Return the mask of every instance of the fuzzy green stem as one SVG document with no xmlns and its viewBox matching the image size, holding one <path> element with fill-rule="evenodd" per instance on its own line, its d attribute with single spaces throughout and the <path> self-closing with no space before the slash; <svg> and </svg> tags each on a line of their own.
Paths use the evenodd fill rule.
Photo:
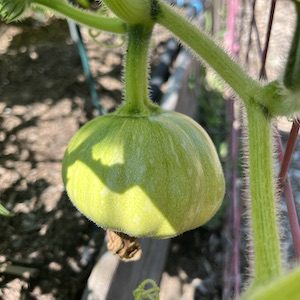
<svg viewBox="0 0 300 300">
<path fill-rule="evenodd" d="M 292 91 L 284 87 L 280 81 L 274 81 L 263 87 L 263 90 L 259 91 L 255 98 L 255 102 L 265 108 L 270 116 L 289 116 L 299 112 L 300 110 L 300 104 L 299 99 L 300 93 L 298 92 Z"/>
<path fill-rule="evenodd" d="M 64 1 L 60 0 L 33 0 L 32 3 L 38 4 L 49 8 L 73 20 L 78 23 L 97 29 L 101 30 L 115 33 L 122 34 L 127 32 L 127 26 L 124 22 L 117 18 L 113 18 L 103 17 L 98 14 L 82 10 L 71 5 Z"/>
<path fill-rule="evenodd" d="M 130 0 L 126 1 L 122 0 L 104 0 L 105 4 L 119 17 L 127 23 L 133 25 L 139 24 L 150 25 L 154 23 L 151 18 L 152 6 L 153 8 L 152 2 L 156 1 L 134 0 Z"/>
<path fill-rule="evenodd" d="M 129 26 L 127 51 L 125 65 L 125 104 L 119 109 L 119 113 L 124 113 L 140 115 L 148 114 L 151 110 L 152 105 L 149 99 L 148 75 L 149 69 L 148 53 L 151 35 L 152 33 L 152 26 L 134 25 L 136 26 Z"/>
<path fill-rule="evenodd" d="M 271 120 L 264 112 L 259 105 L 253 104 L 246 106 L 248 119 L 249 153 L 250 194 L 251 202 L 251 210 L 250 217 L 251 221 L 254 251 L 254 286 L 262 285 L 281 273 L 281 258 L 280 243 L 276 211 L 275 188 L 275 184 L 273 172 L 273 160 Z"/>
<path fill-rule="evenodd" d="M 157 22 L 164 26 L 172 32 L 182 41 L 188 46 L 190 47 L 218 73 L 246 103 L 248 103 L 255 98 L 256 93 L 262 89 L 262 86 L 257 82 L 249 77 L 235 61 L 220 47 L 210 38 L 205 33 L 201 31 L 188 20 L 187 20 L 176 12 L 173 8 L 161 1 L 159 1 L 159 12 L 157 16 Z"/>
</svg>

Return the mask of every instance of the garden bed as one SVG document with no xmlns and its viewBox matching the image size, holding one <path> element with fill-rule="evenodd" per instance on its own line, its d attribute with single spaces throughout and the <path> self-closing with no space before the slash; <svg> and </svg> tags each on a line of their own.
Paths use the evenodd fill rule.
<svg viewBox="0 0 300 300">
<path fill-rule="evenodd" d="M 95 259 L 99 252 L 103 241 L 104 232 L 86 219 L 74 208 L 64 192 L 61 177 L 61 162 L 65 148 L 71 136 L 86 121 L 85 104 L 89 99 L 88 87 L 85 81 L 77 50 L 70 38 L 67 25 L 64 21 L 50 19 L 46 23 L 30 20 L 22 24 L 1 26 L 2 35 L 0 43 L 1 136 L 1 163 L 0 174 L 2 203 L 15 214 L 12 218 L 1 218 L 0 256 L 1 268 L 0 278 L 1 296 L 6 299 L 79 299 L 84 288 Z M 190 284 L 195 278 L 207 278 L 212 286 L 217 273 L 221 276 L 222 256 L 222 248 L 219 230 L 199 229 L 174 239 L 170 248 L 170 257 L 167 263 L 164 280 L 170 288 L 170 278 L 174 278 L 179 289 L 182 283 Z M 115 106 L 117 99 L 121 99 L 120 65 L 121 59 L 121 50 L 117 48 L 112 50 L 98 45 L 87 37 L 87 45 L 91 59 L 91 67 L 97 81 L 96 84 L 104 106 L 109 109 Z M 162 45 L 167 36 L 163 31 L 157 39 L 157 44 Z M 202 287 L 203 295 L 215 294 L 216 290 Z M 158 45 L 154 53 L 154 65 L 162 49 Z M 213 250 L 217 251 L 216 256 L 206 259 L 208 252 Z M 220 294 L 220 284 L 216 288 Z"/>
</svg>

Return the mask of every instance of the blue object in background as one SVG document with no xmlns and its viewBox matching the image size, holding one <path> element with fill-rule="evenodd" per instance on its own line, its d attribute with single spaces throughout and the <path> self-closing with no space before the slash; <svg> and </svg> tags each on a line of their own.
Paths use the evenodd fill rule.
<svg viewBox="0 0 300 300">
<path fill-rule="evenodd" d="M 188 0 L 190 1 L 182 0 L 177 0 L 177 6 L 182 7 L 186 5 L 186 6 L 194 8 L 196 10 L 196 14 L 198 14 L 204 11 L 204 5 L 202 0 Z"/>
<path fill-rule="evenodd" d="M 185 0 L 177 0 L 177 5 L 180 7 L 184 6 Z"/>
<path fill-rule="evenodd" d="M 204 10 L 204 6 L 203 1 L 199 0 L 190 0 L 190 4 L 189 5 L 193 7 L 194 8 L 195 8 L 197 14 L 202 13 Z"/>
<path fill-rule="evenodd" d="M 105 112 L 103 108 L 101 107 L 95 81 L 93 75 L 91 71 L 89 60 L 85 45 L 81 35 L 80 26 L 74 22 L 70 20 L 68 20 L 68 24 L 71 37 L 74 42 L 77 46 L 82 65 L 84 73 L 89 89 L 92 105 L 97 111 L 100 115 L 104 114 Z M 74 5 L 77 2 L 74 0 L 67 0 Z M 92 2 L 89 0 L 85 0 L 85 2 L 87 6 L 89 2 Z M 91 113 L 90 111 L 87 113 Z"/>
<path fill-rule="evenodd" d="M 84 73 L 85 76 L 89 87 L 92 106 L 97 110 L 99 114 L 103 114 L 105 112 L 103 112 L 99 102 L 99 98 L 96 87 L 95 81 L 90 68 L 89 60 L 84 43 L 82 37 L 80 30 L 80 27 L 72 21 L 68 20 L 68 23 L 71 36 L 74 42 L 76 43 L 80 57 Z"/>
</svg>

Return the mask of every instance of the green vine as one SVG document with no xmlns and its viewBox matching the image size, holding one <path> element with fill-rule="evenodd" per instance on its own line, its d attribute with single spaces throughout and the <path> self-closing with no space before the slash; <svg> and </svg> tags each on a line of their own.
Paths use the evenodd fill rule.
<svg viewBox="0 0 300 300">
<path fill-rule="evenodd" d="M 40 4 L 68 17 L 79 23 L 83 24 L 87 26 L 102 30 L 121 34 L 126 32 L 127 28 L 126 24 L 117 18 L 113 18 L 103 17 L 98 14 L 90 12 L 77 8 L 76 8 L 64 1 L 58 0 L 33 0 L 32 3 Z"/>
<path fill-rule="evenodd" d="M 254 285 L 261 285 L 265 283 L 270 279 L 275 277 L 281 273 L 281 259 L 280 244 L 275 203 L 275 187 L 273 169 L 274 165 L 273 158 L 272 131 L 270 116 L 266 115 L 259 105 L 250 104 L 246 106 L 248 123 L 249 170 L 250 182 L 250 197 L 251 201 L 250 220 L 252 232 L 254 251 Z"/>
<path fill-rule="evenodd" d="M 99 14 L 87 11 L 73 6 L 64 0 L 0 0 L 0 16 L 4 21 L 9 22 L 17 20 L 23 16 L 29 6 L 36 4 L 41 5 L 67 17 L 79 23 L 95 29 L 112 32 L 113 33 L 122 34 L 127 32 L 127 26 L 124 22 L 117 18 L 111 18 L 99 15 Z"/>
<path fill-rule="evenodd" d="M 281 273 L 281 258 L 279 237 L 275 204 L 275 192 L 273 168 L 271 126 L 270 111 L 274 111 L 274 105 L 268 102 L 272 93 L 277 92 L 277 87 L 270 86 L 264 87 L 250 77 L 228 56 L 224 50 L 214 43 L 214 41 L 188 21 L 182 17 L 168 5 L 160 1 L 158 7 L 156 16 L 157 22 L 166 27 L 190 47 L 214 69 L 234 90 L 238 94 L 245 104 L 247 108 L 249 143 L 249 167 L 250 177 L 251 221 L 253 232 L 254 254 L 254 285 L 260 286 Z M 125 2 L 129 7 L 127 11 L 128 15 L 126 17 L 126 6 L 124 1 L 120 6 L 117 1 L 109 0 L 108 2 L 112 9 L 116 9 L 116 14 L 123 13 L 123 19 L 130 18 L 130 7 L 129 2 Z M 139 79 L 129 72 L 131 63 L 133 66 L 133 61 L 127 60 L 126 67 L 126 71 L 129 76 L 125 78 L 126 86 L 133 90 L 131 84 L 137 86 L 135 81 Z M 142 97 L 143 89 L 139 87 L 140 95 L 130 95 L 130 99 L 136 99 Z M 270 93 L 267 101 L 263 100 L 267 93 Z M 139 107 L 137 103 L 132 103 L 132 107 Z M 131 49 L 127 49 L 134 54 L 135 48 Z M 140 64 L 145 64 L 145 61 L 139 59 Z M 136 75 L 140 72 L 134 71 Z M 279 99 L 279 106 L 282 104 Z"/>
<path fill-rule="evenodd" d="M 151 17 L 151 10 L 153 1 L 143 1 L 139 0 L 123 1 L 109 0 L 105 0 L 105 4 L 118 16 L 127 23 L 131 25 L 143 24 L 144 25 L 154 25 Z"/>
<path fill-rule="evenodd" d="M 207 35 L 178 13 L 168 5 L 161 1 L 160 2 L 160 13 L 159 13 L 156 21 L 168 29 L 173 33 L 183 42 L 189 47 L 202 59 L 212 67 L 231 87 L 247 104 L 254 99 L 254 95 L 263 90 L 261 84 L 250 78 L 232 58 Z"/>
</svg>

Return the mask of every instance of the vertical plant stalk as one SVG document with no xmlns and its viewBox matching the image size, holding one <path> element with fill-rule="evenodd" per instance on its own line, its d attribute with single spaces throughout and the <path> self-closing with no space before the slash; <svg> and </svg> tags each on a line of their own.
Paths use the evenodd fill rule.
<svg viewBox="0 0 300 300">
<path fill-rule="evenodd" d="M 266 71 L 266 63 L 269 47 L 271 35 L 273 24 L 275 12 L 276 4 L 277 4 L 277 0 L 272 0 L 271 7 L 270 11 L 269 18 L 268 26 L 266 36 L 266 43 L 262 53 L 262 59 L 261 57 L 262 64 L 259 76 L 260 79 L 266 79 L 267 76 Z"/>
<path fill-rule="evenodd" d="M 255 14 L 256 4 L 256 0 L 252 0 L 251 7 L 252 5 L 251 15 L 251 19 L 249 31 L 248 35 L 247 50 L 246 54 L 245 61 L 247 65 L 249 64 L 250 56 L 249 57 L 252 44 L 252 35 L 253 29 L 256 38 L 257 50 L 260 55 L 260 59 L 262 59 L 262 55 L 263 51 L 260 40 L 260 36 L 256 20 Z"/>
<path fill-rule="evenodd" d="M 150 40 L 152 32 L 152 26 L 133 25 L 128 28 L 128 43 L 125 64 L 125 74 L 124 78 L 125 82 L 125 104 L 119 110 L 124 113 L 128 112 L 139 114 L 145 114 L 149 113 L 149 109 L 151 106 L 148 93 L 148 52 Z"/>
<path fill-rule="evenodd" d="M 252 7 L 251 16 L 251 21 L 250 23 L 248 36 L 247 47 L 246 57 L 245 59 L 247 65 L 249 62 L 249 57 L 250 51 L 252 44 L 252 34 L 255 21 L 255 14 L 256 0 L 252 0 L 251 7 Z M 251 3 L 251 0 L 250 1 Z"/>
<path fill-rule="evenodd" d="M 295 252 L 295 256 L 299 263 L 300 259 L 300 230 L 297 212 L 296 209 L 295 202 L 292 190 L 292 186 L 290 180 L 288 179 L 285 184 L 284 189 L 289 218 L 289 220 L 291 228 L 291 233 L 292 235 Z"/>
<path fill-rule="evenodd" d="M 254 285 L 262 285 L 271 279 L 280 274 L 282 269 L 279 233 L 275 204 L 275 187 L 273 175 L 273 164 L 271 118 L 267 112 L 276 113 L 280 113 L 286 109 L 287 104 L 282 105 L 282 99 L 274 97 L 273 91 L 270 94 L 268 88 L 262 91 L 261 85 L 250 78 L 244 72 L 231 58 L 206 35 L 178 14 L 164 2 L 159 1 L 159 14 L 157 18 L 157 22 L 164 26 L 176 35 L 189 46 L 213 68 L 233 89 L 242 99 L 247 109 L 249 145 L 249 158 L 250 192 L 251 204 L 250 215 L 253 231 L 254 259 Z"/>
<path fill-rule="evenodd" d="M 272 217 L 269 224 L 270 232 L 273 232 L 273 237 L 269 236 L 269 237 L 261 235 L 260 240 L 254 241 L 254 253 L 260 252 L 260 255 L 255 255 L 254 264 L 254 269 L 255 276 L 254 283 L 260 283 L 259 281 L 263 282 L 267 278 L 268 274 L 264 274 L 263 270 L 260 271 L 259 265 L 263 259 L 262 252 L 261 252 L 259 243 L 264 242 L 266 246 L 274 249 L 273 251 L 270 249 L 265 249 L 265 255 L 269 253 L 273 256 L 269 259 L 271 260 L 275 258 L 273 268 L 270 262 L 265 262 L 270 265 L 269 267 L 270 271 L 266 271 L 272 276 L 274 276 L 281 271 L 281 261 L 280 242 L 277 224 L 275 204 L 276 205 L 274 190 L 275 190 L 275 182 L 272 182 L 273 175 L 268 174 L 273 172 L 272 155 L 272 147 L 270 121 L 263 114 L 259 119 L 255 120 L 255 112 L 252 117 L 249 107 L 248 110 L 248 118 L 249 126 L 248 128 L 249 132 L 254 130 L 250 122 L 257 122 L 256 126 L 260 127 L 270 132 L 261 132 L 265 137 L 265 146 L 270 149 L 267 151 L 269 152 L 268 156 L 271 160 L 271 163 L 266 161 L 265 164 L 269 164 L 269 169 L 261 169 L 262 176 L 264 174 L 263 170 L 268 170 L 266 173 L 266 178 L 269 182 L 269 190 L 271 185 L 273 192 L 265 193 L 270 197 L 266 198 L 266 204 L 268 200 L 271 204 L 267 211 Z M 261 65 L 259 73 L 260 79 L 267 78 L 266 69 L 266 63 L 269 46 L 272 27 L 276 5 L 276 1 L 272 0 L 269 17 L 267 33 L 266 34 L 266 40 L 264 48 L 261 47 L 260 38 L 255 17 L 255 8 L 256 0 L 253 0 L 251 28 L 253 26 L 256 34 L 259 53 L 260 53 Z M 253 231 L 259 231 L 259 219 L 255 219 L 255 216 L 259 217 L 259 211 L 252 209 L 252 216 L 251 221 L 256 220 L 257 224 L 253 224 Z M 252 205 L 259 207 L 259 199 L 257 197 L 252 199 Z M 254 144 L 254 132 L 251 137 L 249 133 L 249 143 Z M 255 181 L 255 174 L 253 174 L 253 170 L 250 169 L 250 177 L 254 178 L 250 181 Z M 257 151 L 259 151 L 259 144 L 261 144 L 261 140 L 257 139 Z M 261 117 L 265 121 L 260 125 L 259 125 Z M 252 156 L 252 164 L 254 164 L 255 157 Z M 262 273 L 258 278 L 256 277 L 257 273 Z M 264 220 L 268 217 L 266 214 Z M 272 244 L 268 245 L 270 240 Z M 260 234 L 264 234 L 262 230 Z M 251 40 L 251 35 L 248 36 Z M 261 181 L 262 184 L 265 181 Z"/>
<path fill-rule="evenodd" d="M 279 175 L 280 185 L 283 186 L 286 179 L 288 174 L 288 170 L 290 166 L 292 155 L 295 149 L 299 131 L 300 126 L 299 121 L 300 120 L 295 120 L 293 123 L 291 131 L 289 137 L 286 149 L 284 156 L 282 160 L 282 164 Z"/>
<path fill-rule="evenodd" d="M 300 229 L 298 217 L 293 194 L 290 180 L 288 176 L 288 169 L 290 165 L 291 159 L 293 153 L 295 148 L 299 130 L 300 125 L 298 120 L 293 122 L 293 126 L 290 134 L 287 146 L 285 153 L 283 153 L 283 148 L 280 135 L 277 136 L 277 140 L 279 156 L 279 160 L 283 163 L 279 175 L 279 180 L 278 184 L 280 189 L 284 189 L 285 196 L 289 219 L 295 252 L 295 255 L 298 260 L 300 260 Z"/>
<path fill-rule="evenodd" d="M 288 171 L 291 160 L 291 158 L 295 148 L 299 130 L 299 120 L 294 120 L 292 128 L 284 156 L 282 159 L 282 165 L 279 176 L 279 186 L 284 189 L 286 202 L 293 241 L 296 258 L 300 261 L 300 229 L 298 216 L 292 191 L 291 183 L 288 177 Z M 292 43 L 289 54 L 283 79 L 285 87 L 297 93 L 299 90 L 300 79 L 299 81 L 300 69 L 300 2 L 294 1 L 297 17 L 296 22 L 296 26 Z M 281 139 L 278 139 L 279 151 L 282 151 L 282 146 Z"/>
<path fill-rule="evenodd" d="M 250 217 L 252 228 L 254 255 L 254 285 L 262 285 L 282 272 L 280 242 L 275 203 L 275 184 L 273 176 L 273 163 L 272 132 L 271 121 L 259 105 L 246 105 L 248 123 L 249 151 L 249 164 L 250 186 L 251 206 Z"/>
<path fill-rule="evenodd" d="M 279 157 L 282 164 L 279 176 L 279 182 L 278 184 L 280 189 L 284 189 L 286 203 L 288 211 L 288 214 L 296 257 L 298 260 L 300 257 L 300 229 L 291 183 L 287 175 L 298 134 L 299 128 L 298 120 L 293 122 L 293 126 L 290 134 L 287 148 L 285 153 L 283 156 L 283 149 L 280 136 L 277 137 L 277 145 L 279 152 Z M 300 4 L 295 2 L 297 15 L 296 28 L 293 42 L 292 44 L 284 78 L 284 81 L 288 79 L 289 84 L 296 81 L 292 79 L 298 80 L 290 75 L 294 75 L 294 68 L 298 69 L 297 52 L 299 51 L 298 46 L 299 42 L 300 24 Z M 276 0 L 272 0 L 270 11 L 265 47 L 263 52 L 261 52 L 261 67 L 259 75 L 261 79 L 268 79 L 266 71 L 266 63 L 270 40 L 276 5 Z M 258 35 L 258 45 L 260 40 Z"/>
</svg>

